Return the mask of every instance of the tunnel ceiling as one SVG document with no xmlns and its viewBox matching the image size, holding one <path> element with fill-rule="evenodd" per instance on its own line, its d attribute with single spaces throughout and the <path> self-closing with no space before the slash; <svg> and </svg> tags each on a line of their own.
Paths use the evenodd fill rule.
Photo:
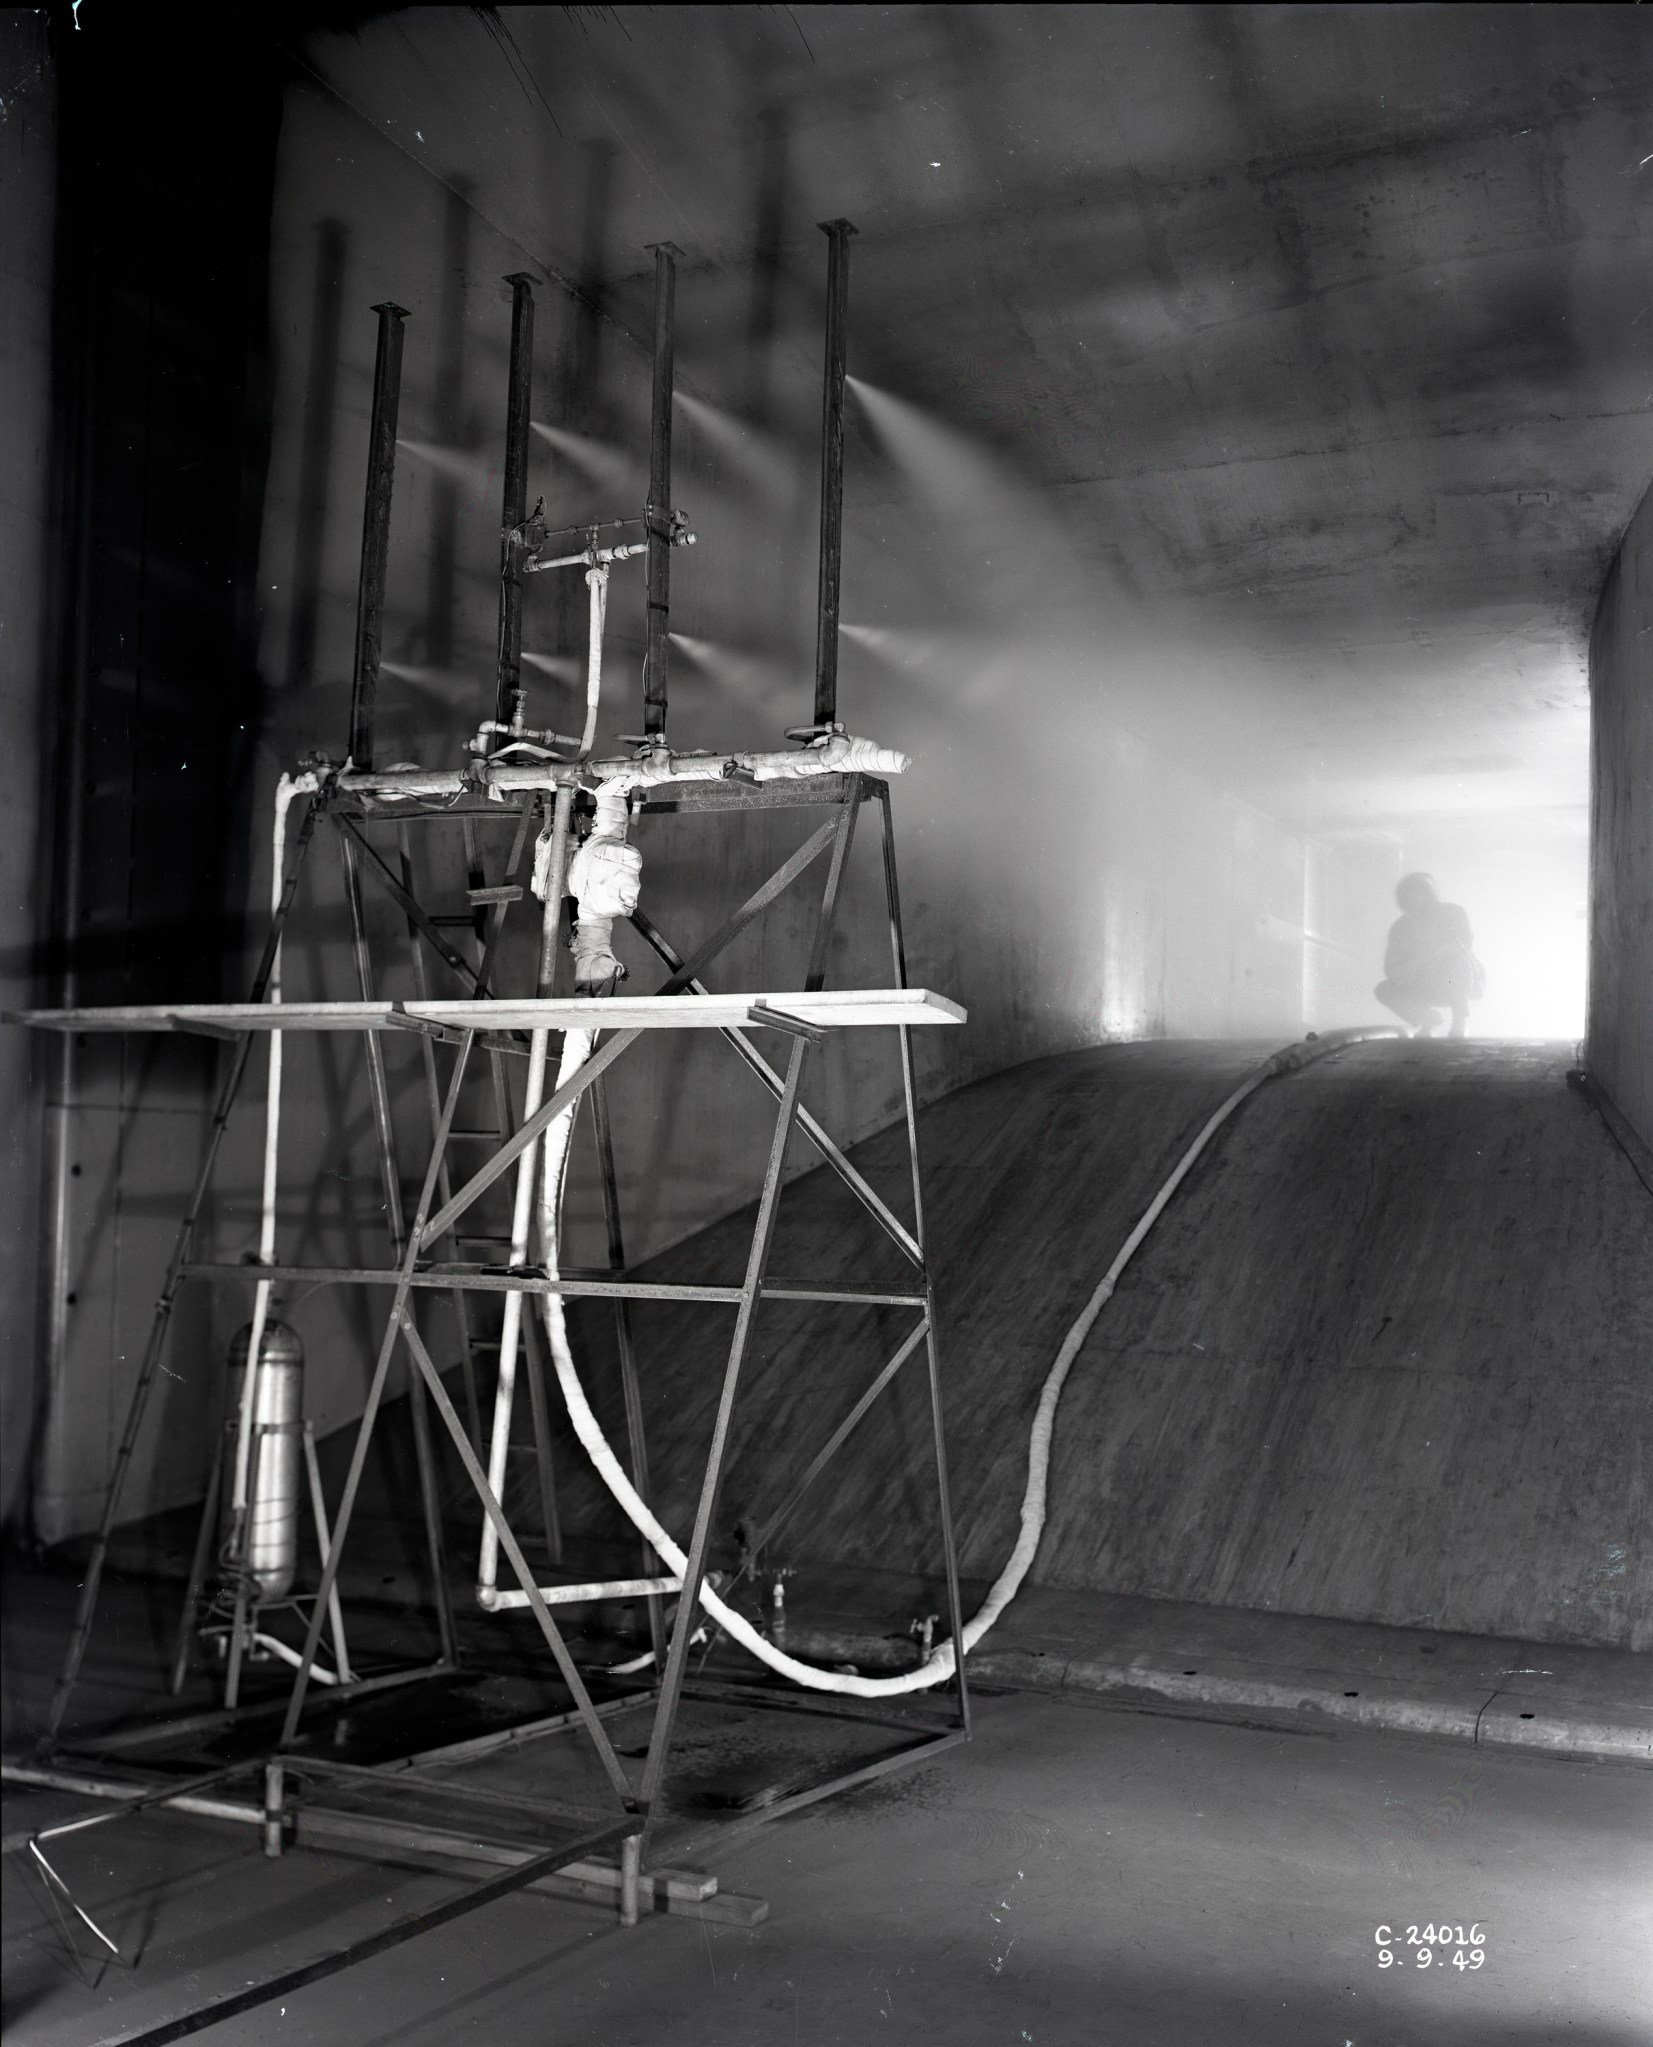
<svg viewBox="0 0 1653 2047">
<path fill-rule="evenodd" d="M 1588 616 L 1608 558 L 1653 470 L 1647 208 L 1653 32 L 1633 7 L 836 7 L 408 9 L 306 46 L 314 75 L 634 338 L 647 334 L 650 241 L 681 247 L 681 372 L 687 387 L 751 358 L 750 403 L 808 433 L 818 366 L 824 218 L 853 219 L 852 369 L 970 434 L 1036 493 L 1071 562 L 1173 666 L 1192 644 L 1234 687 L 1256 746 L 1235 775 L 1275 811 L 1335 821 L 1582 803 Z"/>
</svg>

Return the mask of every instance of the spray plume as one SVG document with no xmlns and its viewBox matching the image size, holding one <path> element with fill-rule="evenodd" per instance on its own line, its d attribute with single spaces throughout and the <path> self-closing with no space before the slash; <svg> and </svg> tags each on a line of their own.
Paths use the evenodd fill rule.
<svg viewBox="0 0 1653 2047">
<path fill-rule="evenodd" d="M 573 686 L 583 686 L 585 673 L 583 665 L 570 656 L 549 655 L 524 649 L 519 657 L 523 663 L 561 683 Z"/>
<path fill-rule="evenodd" d="M 674 394 L 677 405 L 706 442 L 740 479 L 777 505 L 790 505 L 799 492 L 800 468 L 790 452 L 779 442 L 731 414 L 679 389 Z"/>
<path fill-rule="evenodd" d="M 531 429 L 585 478 L 602 489 L 623 493 L 635 490 L 641 472 L 637 463 L 624 449 L 535 419 Z"/>
<path fill-rule="evenodd" d="M 398 438 L 397 449 L 426 466 L 462 490 L 480 496 L 499 488 L 499 470 L 482 455 L 429 442 Z"/>
</svg>

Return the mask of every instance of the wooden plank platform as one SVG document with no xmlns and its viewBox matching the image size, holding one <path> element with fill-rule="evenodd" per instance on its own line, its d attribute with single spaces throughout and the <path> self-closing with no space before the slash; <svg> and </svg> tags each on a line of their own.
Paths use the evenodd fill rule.
<svg viewBox="0 0 1653 2047">
<path fill-rule="evenodd" d="M 761 1026 L 765 1009 L 821 1029 L 958 1024 L 967 1020 L 967 1011 L 947 998 L 924 988 L 656 996 L 468 1001 L 268 1003 L 142 1005 L 1 1012 L 0 1021 L 59 1031 L 120 1033 L 194 1031 L 231 1035 L 251 1031 L 387 1031 L 428 1024 L 447 1030 L 702 1029 Z"/>
</svg>

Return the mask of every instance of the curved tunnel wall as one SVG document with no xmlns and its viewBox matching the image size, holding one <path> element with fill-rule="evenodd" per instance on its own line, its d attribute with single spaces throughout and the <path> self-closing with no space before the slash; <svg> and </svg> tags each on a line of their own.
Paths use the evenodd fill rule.
<svg viewBox="0 0 1653 2047">
<path fill-rule="evenodd" d="M 1242 1108 L 1169 1206 L 1082 1349 L 1059 1410 L 1036 1584 L 1541 1641 L 1652 1648 L 1646 1360 L 1653 1342 L 1653 1207 L 1585 1097 L 1565 1084 L 1568 1046 L 1373 1042 L 1270 1084 Z M 1032 1412 L 1065 1330 L 1188 1139 L 1263 1047 L 1144 1041 L 1039 1059 L 950 1094 L 923 1115 L 928 1207 L 941 1308 L 953 1501 L 964 1572 L 980 1582 L 998 1572 L 1015 1538 Z M 772 1307 L 743 1381 L 719 1520 L 720 1541 L 743 1515 L 765 1521 L 910 1324 L 902 1310 L 790 1311 Z M 929 1574 L 938 1560 L 922 1382 L 910 1373 L 880 1403 L 775 1546 L 769 1561 Z M 728 1321 L 676 1303 L 647 1303 L 635 1319 L 656 1502 L 668 1526 L 687 1526 L 717 1394 Z M 775 1270 L 863 1280 L 881 1269 L 838 1185 L 816 1173 L 786 1195 L 774 1249 Z M 608 1429 L 622 1431 L 611 1317 L 586 1303 L 571 1317 L 580 1367 Z M 653 1262 L 649 1276 L 674 1281 L 738 1269 L 750 1210 Z M 576 1450 L 558 1468 L 568 1525 L 624 1533 Z M 859 1146 L 855 1159 L 881 1189 L 898 1184 L 899 1132 Z"/>
<path fill-rule="evenodd" d="M 1591 638 L 1592 776 L 1589 1005 L 1586 1047 L 1590 1073 L 1643 1143 L 1653 1148 L 1653 495 L 1650 489 L 1636 511 L 1603 586 Z"/>
</svg>

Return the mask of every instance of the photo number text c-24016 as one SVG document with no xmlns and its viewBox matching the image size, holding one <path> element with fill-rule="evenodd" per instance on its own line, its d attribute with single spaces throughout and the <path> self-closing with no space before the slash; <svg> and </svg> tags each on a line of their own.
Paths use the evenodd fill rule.
<svg viewBox="0 0 1653 2047">
<path fill-rule="evenodd" d="M 1412 1967 L 1417 1969 L 1452 1968 L 1460 1972 L 1480 1970 L 1486 1961 L 1485 1932 L 1479 1921 L 1468 1925 L 1443 1921 L 1407 1925 L 1399 1937 L 1390 1925 L 1379 1925 L 1374 1934 L 1379 1968 Z"/>
</svg>

